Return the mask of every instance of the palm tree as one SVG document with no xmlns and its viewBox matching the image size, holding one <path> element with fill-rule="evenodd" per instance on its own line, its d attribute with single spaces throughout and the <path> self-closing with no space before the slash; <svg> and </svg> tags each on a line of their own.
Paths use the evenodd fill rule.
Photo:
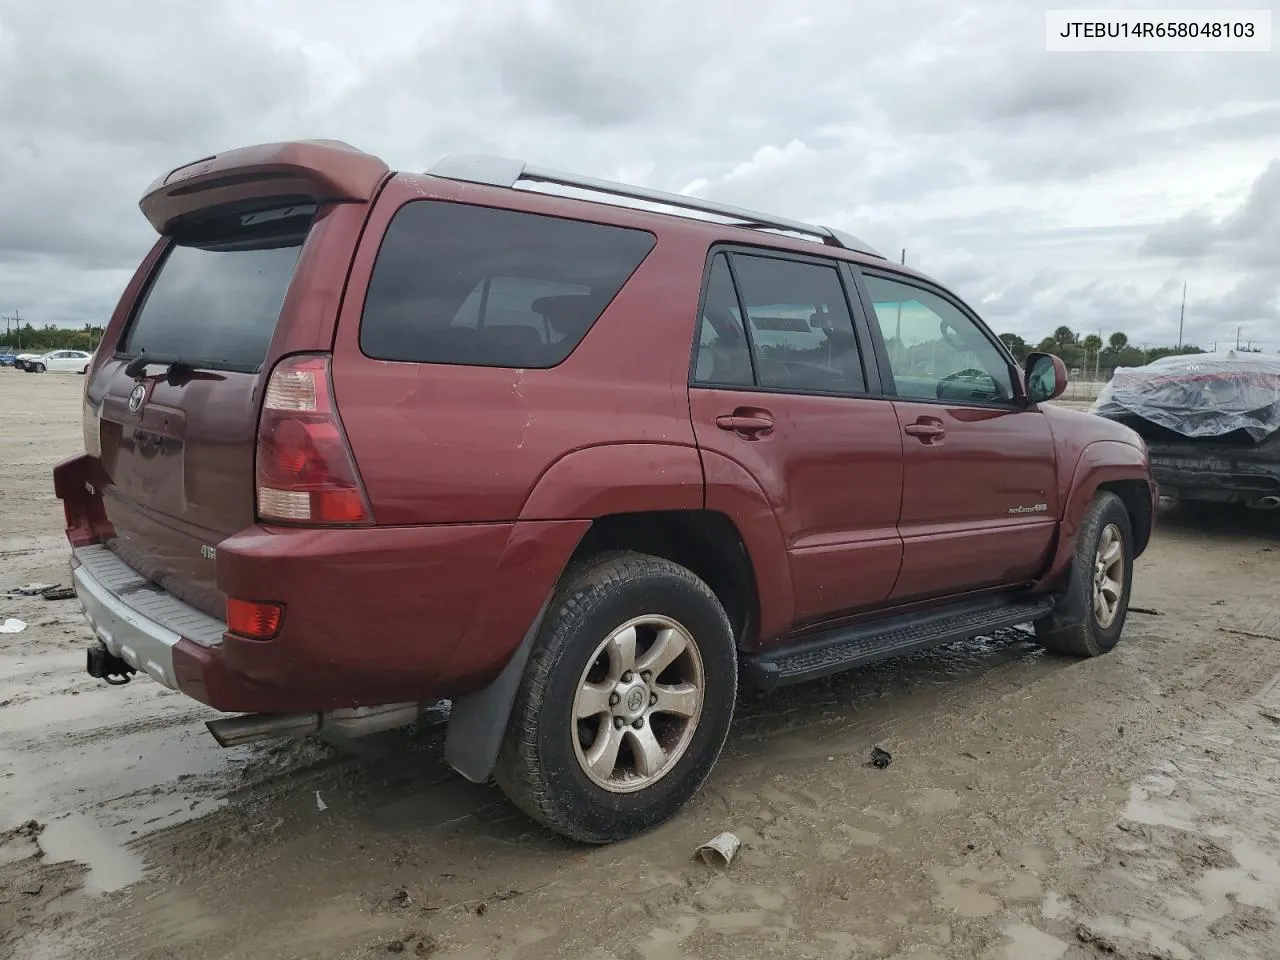
<svg viewBox="0 0 1280 960">
<path fill-rule="evenodd" d="M 1082 345 L 1088 354 L 1092 356 L 1098 352 L 1103 347 L 1103 342 L 1099 336 L 1095 334 L 1091 334 L 1083 338 Z"/>
<path fill-rule="evenodd" d="M 1109 345 L 1113 351 L 1118 351 L 1124 349 L 1128 344 L 1128 339 L 1127 334 L 1120 332 L 1113 332 L 1109 338 Z"/>
<path fill-rule="evenodd" d="M 1063 346 L 1076 343 L 1076 335 L 1070 328 L 1064 325 L 1059 327 L 1054 331 L 1053 338 L 1060 346 Z"/>
</svg>

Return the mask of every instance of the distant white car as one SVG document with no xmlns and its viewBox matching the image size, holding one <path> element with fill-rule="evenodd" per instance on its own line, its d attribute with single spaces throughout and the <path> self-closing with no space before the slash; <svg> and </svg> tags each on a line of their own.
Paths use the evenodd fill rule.
<svg viewBox="0 0 1280 960">
<path fill-rule="evenodd" d="M 39 356 L 19 358 L 18 365 L 27 372 L 41 373 L 48 372 L 86 373 L 93 355 L 88 352 L 76 350 L 60 350 L 50 352 Z"/>
</svg>

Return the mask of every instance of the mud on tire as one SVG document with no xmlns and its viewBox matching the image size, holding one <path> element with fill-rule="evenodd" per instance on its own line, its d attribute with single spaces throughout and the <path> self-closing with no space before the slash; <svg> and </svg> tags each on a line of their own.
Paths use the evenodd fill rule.
<svg viewBox="0 0 1280 960">
<path fill-rule="evenodd" d="M 598 557 L 568 574 L 542 626 L 514 704 L 496 764 L 495 779 L 516 806 L 557 833 L 581 843 L 609 843 L 629 838 L 668 819 L 699 790 L 720 754 L 731 723 L 737 688 L 737 658 L 732 628 L 723 607 L 709 587 L 689 570 L 665 559 L 637 553 L 616 553 Z M 618 742 L 615 764 L 608 752 Z M 700 697 L 690 691 L 700 683 Z M 635 655 L 628 661 L 628 643 Z"/>
<path fill-rule="evenodd" d="M 1098 656 L 1111 650 L 1119 640 L 1126 619 L 1132 581 L 1133 559 L 1133 537 L 1130 517 L 1120 497 L 1102 490 L 1095 497 L 1082 522 L 1068 581 L 1053 612 L 1035 624 L 1037 641 L 1051 652 L 1080 657 Z M 1108 583 L 1119 583 L 1119 590 L 1107 586 L 1102 592 L 1107 602 L 1100 608 L 1097 596 L 1100 572 L 1106 574 Z M 1121 552 L 1117 561 L 1110 552 L 1116 542 Z M 1108 554 L 1107 558 L 1100 557 L 1100 547 Z M 1114 608 L 1110 605 L 1114 593 Z"/>
</svg>

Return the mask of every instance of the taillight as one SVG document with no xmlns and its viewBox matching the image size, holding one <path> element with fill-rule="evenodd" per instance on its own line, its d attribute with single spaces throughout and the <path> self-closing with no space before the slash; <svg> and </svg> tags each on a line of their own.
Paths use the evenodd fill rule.
<svg viewBox="0 0 1280 960">
<path fill-rule="evenodd" d="M 284 612 L 283 607 L 279 604 L 248 601 L 228 597 L 226 601 L 227 625 L 228 631 L 252 639 L 265 640 L 273 638 L 279 630 Z"/>
<path fill-rule="evenodd" d="M 262 520 L 312 524 L 371 524 L 373 516 L 334 402 L 328 355 L 305 355 L 285 358 L 273 369 L 266 388 L 259 425 L 257 448 L 257 511 Z"/>
</svg>

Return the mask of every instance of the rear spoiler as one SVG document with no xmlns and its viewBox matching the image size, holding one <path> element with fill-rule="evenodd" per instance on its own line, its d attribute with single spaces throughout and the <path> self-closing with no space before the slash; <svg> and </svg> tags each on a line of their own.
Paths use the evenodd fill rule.
<svg viewBox="0 0 1280 960">
<path fill-rule="evenodd" d="M 151 184 L 140 202 L 140 209 L 159 234 L 170 233 L 184 218 L 211 208 L 268 198 L 306 198 L 317 201 L 364 202 L 371 200 L 390 169 L 381 159 L 336 140 L 312 140 L 262 144 L 228 151 L 178 167 Z"/>
</svg>

